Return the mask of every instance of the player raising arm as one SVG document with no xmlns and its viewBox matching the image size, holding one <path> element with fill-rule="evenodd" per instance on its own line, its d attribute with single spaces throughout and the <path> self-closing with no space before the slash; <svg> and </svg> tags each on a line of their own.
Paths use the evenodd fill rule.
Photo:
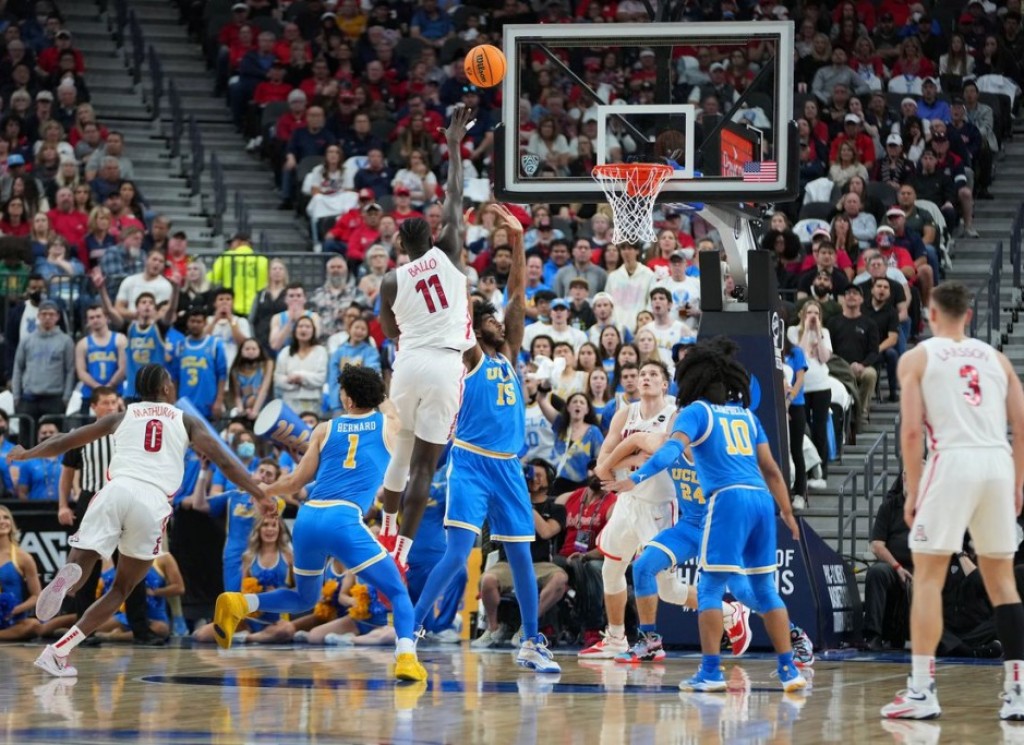
<svg viewBox="0 0 1024 745">
<path fill-rule="evenodd" d="M 800 689 L 807 685 L 794 663 L 788 614 L 774 584 L 776 536 L 773 496 L 795 540 L 799 534 L 782 474 L 773 459 L 763 427 L 748 407 L 750 399 L 749 374 L 734 357 L 736 345 L 722 336 L 696 344 L 677 368 L 679 412 L 669 440 L 630 478 L 605 486 L 610 490 L 630 489 L 673 465 L 690 445 L 700 484 L 708 498 L 708 512 L 702 536 L 700 558 L 701 579 L 698 588 L 699 623 L 703 656 L 700 669 L 692 678 L 679 684 L 683 690 L 722 691 L 727 687 L 721 672 L 719 653 L 723 628 L 722 599 L 731 577 L 748 574 L 750 591 L 737 585 L 732 588 L 740 601 L 760 614 L 778 655 L 778 674 L 786 692 Z"/>
<path fill-rule="evenodd" d="M 467 280 L 461 264 L 463 179 L 460 147 L 473 113 L 461 103 L 454 108 L 449 126 L 444 130 L 449 150 L 449 171 L 444 208 L 444 226 L 434 247 L 429 224 L 421 218 L 405 219 L 399 230 L 399 245 L 410 256 L 410 262 L 388 273 L 382 281 L 380 321 L 386 335 L 398 344 L 390 389 L 402 426 L 384 482 L 384 513 L 380 539 L 392 552 L 401 568 L 406 567 L 408 553 L 427 504 L 431 481 L 439 459 L 452 433 L 460 404 L 464 371 L 462 354 L 474 346 Z M 402 529 L 397 527 L 397 512 L 405 489 Z"/>
<path fill-rule="evenodd" d="M 185 452 L 188 445 L 217 464 L 231 481 L 254 496 L 266 511 L 276 511 L 276 504 L 261 492 L 259 486 L 237 460 L 232 458 L 206 425 L 172 405 L 174 386 L 164 365 L 150 364 L 139 369 L 134 384 L 141 401 L 129 405 L 124 413 L 112 414 L 69 433 L 56 436 L 28 450 L 16 446 L 7 456 L 8 462 L 56 456 L 113 433 L 114 453 L 109 466 L 110 480 L 94 498 L 81 523 L 79 531 L 68 539 L 72 547 L 66 563 L 40 595 L 36 605 L 36 616 L 45 623 L 57 614 L 66 595 L 73 594 L 98 560 L 109 558 L 116 548 L 120 554 L 112 588 L 89 607 L 76 624 L 54 644 L 46 647 L 34 664 L 56 677 L 76 677 L 77 670 L 66 663 L 70 652 L 114 614 L 134 587 L 145 577 L 161 549 L 163 530 L 172 511 L 168 500 L 180 486 L 183 477 Z"/>
</svg>

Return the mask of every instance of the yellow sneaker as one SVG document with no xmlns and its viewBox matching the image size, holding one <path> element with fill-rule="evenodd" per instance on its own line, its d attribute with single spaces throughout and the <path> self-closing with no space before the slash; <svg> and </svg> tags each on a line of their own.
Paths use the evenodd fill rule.
<svg viewBox="0 0 1024 745">
<path fill-rule="evenodd" d="M 426 681 L 427 677 L 427 671 L 418 660 L 414 653 L 404 653 L 397 655 L 395 667 L 395 676 L 397 680 L 404 681 Z"/>
<path fill-rule="evenodd" d="M 215 639 L 218 646 L 224 649 L 230 649 L 234 633 L 238 626 L 245 618 L 249 614 L 248 605 L 242 593 L 234 592 L 220 594 L 216 603 L 214 617 L 214 625 Z"/>
</svg>

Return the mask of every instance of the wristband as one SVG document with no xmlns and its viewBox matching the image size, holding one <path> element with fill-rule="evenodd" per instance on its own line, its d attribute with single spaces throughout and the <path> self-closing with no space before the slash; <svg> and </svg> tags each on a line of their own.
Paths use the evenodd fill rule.
<svg viewBox="0 0 1024 745">
<path fill-rule="evenodd" d="M 894 570 L 898 572 L 902 567 L 900 563 L 898 562 L 896 562 L 893 568 L 894 568 Z"/>
</svg>

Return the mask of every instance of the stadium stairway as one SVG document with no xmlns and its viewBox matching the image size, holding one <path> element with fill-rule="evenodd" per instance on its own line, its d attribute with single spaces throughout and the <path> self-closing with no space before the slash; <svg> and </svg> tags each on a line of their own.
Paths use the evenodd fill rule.
<svg viewBox="0 0 1024 745">
<path fill-rule="evenodd" d="M 87 79 L 100 122 L 109 128 L 125 132 L 126 154 L 134 164 L 137 184 L 153 209 L 170 217 L 175 228 L 187 231 L 191 250 L 219 250 L 237 226 L 233 206 L 236 193 L 241 194 L 251 214 L 250 226 L 256 240 L 262 233 L 272 251 L 305 251 L 310 244 L 289 214 L 276 212 L 277 198 L 271 173 L 265 165 L 247 154 L 222 99 L 212 97 L 213 78 L 205 68 L 199 46 L 190 42 L 173 6 L 163 0 L 134 0 L 130 7 L 135 13 L 147 44 L 157 51 L 166 80 L 175 80 L 186 119 L 194 115 L 201 136 L 207 165 L 198 194 L 192 195 L 187 161 L 191 156 L 187 132 L 182 138 L 182 158 L 171 158 L 171 108 L 164 97 L 159 121 L 152 120 L 149 69 L 142 70 L 142 86 L 134 85 L 129 63 L 131 44 L 118 49 L 114 38 L 113 5 L 102 15 L 92 3 L 72 3 L 66 9 L 67 23 L 86 59 Z M 215 235 L 213 180 L 209 177 L 209 156 L 215 152 L 223 168 L 227 197 L 221 235 Z"/>
<path fill-rule="evenodd" d="M 996 178 L 991 189 L 995 199 L 975 203 L 975 226 L 982 236 L 978 239 L 958 238 L 953 248 L 953 266 L 946 278 L 962 281 L 976 292 L 985 292 L 997 243 L 1003 241 L 1002 277 L 999 302 L 1002 312 L 999 328 L 991 340 L 994 345 L 1001 345 L 1019 375 L 1024 373 L 1024 324 L 1013 322 L 1021 303 L 1021 291 L 1013 286 L 1010 246 L 1011 228 L 1022 200 L 1019 184 L 1024 177 L 1024 122 L 1018 121 L 1015 126 L 1016 140 L 1006 143 L 1005 156 L 998 161 Z M 851 472 L 864 470 L 869 451 L 874 448 L 874 472 L 876 479 L 884 475 L 884 484 L 874 503 L 876 510 L 879 498 L 898 473 L 899 461 L 895 458 L 899 404 L 884 401 L 887 385 L 883 371 L 883 402 L 874 401 L 869 426 L 857 436 L 855 444 L 847 445 L 840 462 L 831 463 L 827 489 L 809 494 L 809 507 L 802 515 L 828 544 L 836 549 L 838 543 L 840 491 Z M 851 552 L 848 533 L 844 552 L 860 560 L 870 555 L 869 535 L 872 517 L 867 514 L 864 500 L 856 502 L 861 517 L 851 526 L 854 539 Z M 888 472 L 884 473 L 883 445 L 877 441 L 884 433 L 888 433 Z M 848 516 L 852 502 L 848 496 L 842 506 Z M 863 492 L 862 482 L 857 490 Z"/>
</svg>

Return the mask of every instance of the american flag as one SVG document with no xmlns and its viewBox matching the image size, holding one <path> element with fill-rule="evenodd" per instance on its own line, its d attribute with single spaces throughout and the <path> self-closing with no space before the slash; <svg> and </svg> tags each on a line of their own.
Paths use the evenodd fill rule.
<svg viewBox="0 0 1024 745">
<path fill-rule="evenodd" d="M 742 180 L 746 182 L 759 183 L 765 183 L 777 181 L 777 163 L 774 161 L 763 161 L 761 162 L 748 162 L 743 165 Z"/>
</svg>

